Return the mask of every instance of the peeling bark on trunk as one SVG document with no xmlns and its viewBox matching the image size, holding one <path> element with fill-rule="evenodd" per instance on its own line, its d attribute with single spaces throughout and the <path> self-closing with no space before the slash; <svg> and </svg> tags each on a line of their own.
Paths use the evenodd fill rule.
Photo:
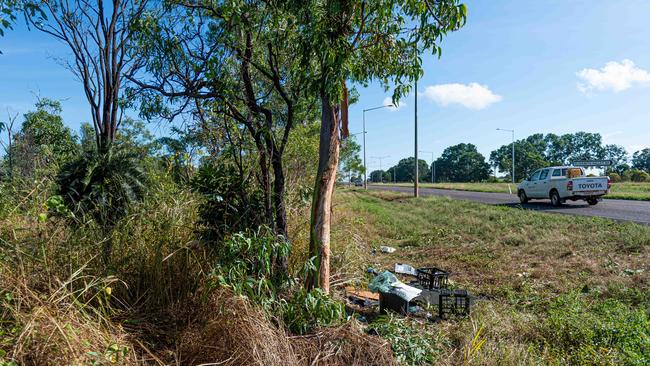
<svg viewBox="0 0 650 366">
<path fill-rule="evenodd" d="M 314 258 L 315 269 L 309 272 L 306 281 L 307 290 L 319 287 L 329 294 L 330 286 L 330 237 L 331 215 L 331 203 L 336 177 L 339 154 L 339 119 L 338 114 L 339 106 L 333 106 L 327 96 L 321 95 L 322 108 L 319 150 L 319 161 L 312 205 L 310 229 L 310 258 Z"/>
</svg>

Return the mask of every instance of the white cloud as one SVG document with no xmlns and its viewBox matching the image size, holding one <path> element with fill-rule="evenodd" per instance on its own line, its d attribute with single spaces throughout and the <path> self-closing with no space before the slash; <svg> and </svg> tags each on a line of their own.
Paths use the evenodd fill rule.
<svg viewBox="0 0 650 366">
<path fill-rule="evenodd" d="M 626 59 L 619 63 L 614 61 L 607 62 L 601 69 L 584 69 L 576 73 L 580 81 L 577 85 L 578 90 L 584 93 L 588 93 L 592 91 L 602 91 L 611 90 L 615 92 L 619 92 L 630 88 L 634 86 L 650 85 L 650 73 L 644 69 L 638 68 L 630 59 Z"/>
<path fill-rule="evenodd" d="M 494 103 L 501 101 L 502 97 L 492 92 L 487 86 L 476 83 L 464 84 L 453 83 L 449 84 L 443 84 L 428 86 L 423 93 L 425 97 L 443 106 L 454 104 L 460 104 L 467 108 L 477 110 L 483 109 Z"/>
<path fill-rule="evenodd" d="M 393 104 L 392 99 L 391 97 L 385 97 L 383 101 L 382 105 L 385 106 L 393 105 L 394 106 L 392 106 L 387 108 L 390 112 L 395 112 L 400 110 L 407 105 L 404 101 L 400 102 L 396 105 L 394 105 Z"/>
<path fill-rule="evenodd" d="M 624 134 L 624 132 L 620 130 L 615 130 L 617 131 L 613 131 L 605 133 L 602 134 L 602 139 L 604 143 L 610 143 L 612 140 L 612 138 L 620 135 Z"/>
<path fill-rule="evenodd" d="M 646 148 L 648 148 L 648 146 L 646 145 L 636 144 L 638 145 L 630 145 L 626 147 L 627 152 L 631 155 L 638 151 L 640 151 Z"/>
</svg>

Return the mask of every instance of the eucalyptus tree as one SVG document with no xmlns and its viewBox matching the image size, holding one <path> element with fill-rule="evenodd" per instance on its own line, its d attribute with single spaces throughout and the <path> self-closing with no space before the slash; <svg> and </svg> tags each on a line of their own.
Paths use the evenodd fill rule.
<svg viewBox="0 0 650 366">
<path fill-rule="evenodd" d="M 136 24 L 145 13 L 148 6 L 148 0 L 78 0 L 74 1 L 60 0 L 24 0 L 19 2 L 24 9 L 39 9 L 24 12 L 28 24 L 62 42 L 72 54 L 71 60 L 63 60 L 63 65 L 70 70 L 83 86 L 84 93 L 89 105 L 96 136 L 96 144 L 100 153 L 107 153 L 116 137 L 116 133 L 122 119 L 124 108 L 125 75 L 138 65 L 138 55 L 130 52 Z"/>
<path fill-rule="evenodd" d="M 35 2 L 19 0 L 0 0 L 0 37 L 4 36 L 6 30 L 11 30 L 16 20 L 18 14 L 23 13 L 27 16 L 33 17 L 39 15 L 44 17 L 44 13 L 41 11 L 39 2 Z M 0 54 L 2 54 L 1 49 Z"/>
<path fill-rule="evenodd" d="M 278 235 L 287 236 L 285 197 L 285 176 L 283 157 L 293 127 L 298 123 L 306 123 L 314 113 L 314 99 L 303 86 L 311 75 L 301 70 L 295 55 L 300 51 L 297 24 L 272 8 L 264 1 L 242 1 L 216 1 L 173 2 L 164 17 L 144 19 L 140 31 L 140 53 L 148 59 L 147 66 L 130 77 L 139 89 L 143 112 L 148 116 L 158 115 L 171 119 L 188 111 L 202 125 L 219 124 L 228 127 L 230 131 L 247 131 L 255 144 L 268 221 Z M 278 264 L 286 270 L 287 258 L 281 258 Z"/>
<path fill-rule="evenodd" d="M 310 235 L 310 257 L 314 259 L 306 282 L 307 288 L 320 287 L 329 292 L 331 202 L 339 156 L 340 140 L 347 137 L 348 82 L 365 84 L 373 80 L 379 81 L 385 88 L 394 87 L 393 98 L 395 102 L 409 92 L 412 83 L 423 74 L 420 53 L 428 50 L 438 56 L 441 51 L 440 42 L 447 33 L 458 29 L 464 25 L 466 17 L 466 7 L 455 0 L 396 0 L 374 1 L 334 0 L 268 0 L 274 11 L 282 13 L 287 22 L 298 24 L 296 37 L 299 47 L 296 56 L 300 61 L 303 71 L 308 77 L 302 87 L 320 99 L 321 115 L 319 160 L 312 205 Z"/>
</svg>

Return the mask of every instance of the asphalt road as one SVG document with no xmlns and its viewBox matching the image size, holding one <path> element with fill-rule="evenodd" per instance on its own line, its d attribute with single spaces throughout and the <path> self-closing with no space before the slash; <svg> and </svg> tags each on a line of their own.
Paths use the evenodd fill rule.
<svg viewBox="0 0 650 366">
<path fill-rule="evenodd" d="M 420 188 L 420 195 L 430 195 L 443 196 L 455 199 L 465 200 L 494 205 L 500 205 L 516 207 L 520 206 L 526 209 L 565 214 L 602 217 L 622 221 L 629 221 L 644 224 L 650 224 L 650 201 L 643 201 L 605 199 L 594 206 L 589 206 L 585 201 L 569 201 L 560 207 L 555 207 L 551 205 L 549 200 L 534 200 L 529 203 L 521 205 L 516 195 L 497 193 L 474 192 L 427 188 Z M 413 187 L 378 185 L 369 185 L 368 188 L 374 190 L 385 190 L 412 193 Z"/>
</svg>

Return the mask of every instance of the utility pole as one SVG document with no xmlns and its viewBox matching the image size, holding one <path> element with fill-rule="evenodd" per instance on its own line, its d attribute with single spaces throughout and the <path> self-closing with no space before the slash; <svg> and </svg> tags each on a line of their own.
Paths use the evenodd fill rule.
<svg viewBox="0 0 650 366">
<path fill-rule="evenodd" d="M 502 131 L 511 132 L 512 134 L 512 183 L 516 183 L 515 180 L 515 135 L 514 137 L 515 130 L 497 128 L 497 130 Z"/>
<path fill-rule="evenodd" d="M 431 173 L 431 179 L 432 185 L 435 181 L 435 167 L 434 152 L 432 151 L 421 151 L 419 152 L 426 153 L 431 153 L 432 168 Z"/>
<path fill-rule="evenodd" d="M 415 111 L 414 118 L 414 140 L 415 138 L 414 145 L 415 164 L 414 173 L 414 197 L 419 197 L 419 188 L 418 155 L 418 121 L 417 116 L 418 116 L 417 112 L 418 108 L 418 97 L 417 76 L 415 82 L 415 102 L 414 107 Z"/>
<path fill-rule="evenodd" d="M 382 160 L 391 157 L 389 156 L 381 156 L 379 157 L 371 157 L 371 158 L 380 160 L 379 161 L 379 171 L 382 171 Z M 381 182 L 382 184 L 383 182 L 383 175 L 382 173 Z"/>
<path fill-rule="evenodd" d="M 367 189 L 367 177 L 366 154 L 366 134 L 367 132 L 365 126 L 365 113 L 369 111 L 380 109 L 384 108 L 393 107 L 392 103 L 391 104 L 385 105 L 371 108 L 367 109 L 363 109 L 363 132 L 362 130 L 363 136 L 363 155 L 364 177 L 364 189 Z"/>
</svg>

